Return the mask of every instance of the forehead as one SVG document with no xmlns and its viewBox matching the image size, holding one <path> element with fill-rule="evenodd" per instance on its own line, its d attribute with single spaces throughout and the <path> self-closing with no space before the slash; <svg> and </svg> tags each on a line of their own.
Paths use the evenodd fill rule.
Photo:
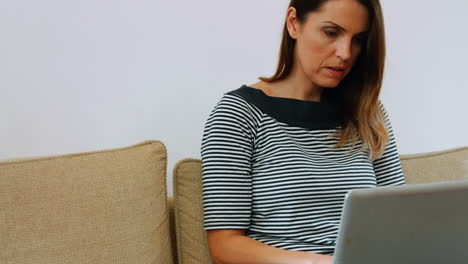
<svg viewBox="0 0 468 264">
<path fill-rule="evenodd" d="M 320 24 L 326 21 L 332 22 L 340 26 L 346 30 L 352 32 L 357 33 L 367 31 L 369 21 L 367 8 L 356 0 L 329 0 L 324 3 L 320 9 L 316 11 L 309 14 L 307 18 L 307 23 L 313 23 L 315 24 L 320 23 Z"/>
</svg>

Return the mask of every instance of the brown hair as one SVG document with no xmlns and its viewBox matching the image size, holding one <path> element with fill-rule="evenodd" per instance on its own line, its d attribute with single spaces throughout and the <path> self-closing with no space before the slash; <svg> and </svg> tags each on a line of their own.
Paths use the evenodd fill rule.
<svg viewBox="0 0 468 264">
<path fill-rule="evenodd" d="M 371 159 L 376 159 L 382 154 L 389 139 L 383 115 L 379 103 L 379 96 L 383 78 L 385 59 L 385 36 L 382 10 L 379 0 L 356 0 L 368 9 L 370 26 L 367 39 L 364 43 L 363 48 L 352 70 L 335 89 L 324 89 L 321 100 L 332 101 L 340 105 L 343 114 L 341 122 L 342 129 L 337 135 L 340 139 L 336 147 L 342 146 L 350 141 L 354 145 L 359 138 L 369 150 Z M 275 74 L 271 77 L 260 77 L 259 79 L 266 82 L 272 82 L 286 78 L 292 70 L 294 58 L 295 39 L 290 37 L 285 23 L 283 30 L 282 41 L 280 49 L 278 65 Z M 291 0 L 289 7 L 296 8 L 296 16 L 300 23 L 305 23 L 309 13 L 318 10 L 327 0 Z"/>
</svg>

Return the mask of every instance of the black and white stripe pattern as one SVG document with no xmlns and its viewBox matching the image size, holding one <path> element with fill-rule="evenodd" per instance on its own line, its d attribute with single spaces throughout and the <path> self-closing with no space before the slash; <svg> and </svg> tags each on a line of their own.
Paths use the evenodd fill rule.
<svg viewBox="0 0 468 264">
<path fill-rule="evenodd" d="M 249 237 L 282 249 L 307 251 L 323 254 L 333 254 L 345 195 L 351 189 L 404 184 L 404 180 L 392 130 L 387 116 L 384 112 L 391 139 L 382 157 L 373 162 L 369 160 L 369 153 L 363 150 L 361 141 L 350 151 L 350 144 L 340 148 L 330 148 L 338 142 L 337 138 L 330 136 L 340 128 L 320 129 L 315 130 L 289 125 L 272 118 L 253 104 L 237 94 L 225 94 L 211 114 L 206 124 L 202 145 L 203 179 L 204 225 L 206 230 L 219 229 L 244 229 Z"/>
</svg>

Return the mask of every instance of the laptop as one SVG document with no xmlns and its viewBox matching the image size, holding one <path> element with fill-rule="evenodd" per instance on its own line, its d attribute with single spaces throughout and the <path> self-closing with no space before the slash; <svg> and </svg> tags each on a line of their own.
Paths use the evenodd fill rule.
<svg viewBox="0 0 468 264">
<path fill-rule="evenodd" d="M 419 184 L 352 190 L 346 196 L 333 262 L 335 264 L 439 264 L 443 263 L 452 264 L 468 264 L 468 180 L 457 181 L 423 184 Z"/>
</svg>

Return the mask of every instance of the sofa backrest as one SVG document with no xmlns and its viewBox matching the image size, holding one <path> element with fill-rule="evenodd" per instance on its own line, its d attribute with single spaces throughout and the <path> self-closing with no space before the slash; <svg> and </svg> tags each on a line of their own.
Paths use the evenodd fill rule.
<svg viewBox="0 0 468 264">
<path fill-rule="evenodd" d="M 459 148 L 443 151 L 419 154 L 411 155 L 403 155 L 400 157 L 406 182 L 409 184 L 424 183 L 455 180 L 463 180 L 468 179 L 468 147 Z"/>
<path fill-rule="evenodd" d="M 48 263 L 156 263 L 173 264 L 171 248 L 166 189 L 166 168 L 167 158 L 165 146 L 159 141 L 149 141 L 130 147 L 105 151 L 66 155 L 24 160 L 0 162 L 0 263 Z"/>
<path fill-rule="evenodd" d="M 174 200 L 178 255 L 180 264 L 211 263 L 207 243 L 206 233 L 203 229 L 202 186 L 201 182 L 202 176 L 201 161 L 194 159 L 188 159 L 180 161 L 175 167 L 173 175 L 174 179 Z M 400 156 L 405 178 L 408 184 L 416 183 L 440 181 L 468 179 L 468 147 L 458 149 L 414 155 L 404 155 Z"/>
<path fill-rule="evenodd" d="M 185 159 L 176 164 L 173 173 L 174 201 L 176 235 L 178 258 L 178 263 L 183 264 L 197 264 L 202 263 L 207 264 L 211 263 L 210 255 L 208 250 L 206 233 L 203 228 L 202 186 L 201 181 L 202 176 L 201 161 L 196 159 Z"/>
</svg>

